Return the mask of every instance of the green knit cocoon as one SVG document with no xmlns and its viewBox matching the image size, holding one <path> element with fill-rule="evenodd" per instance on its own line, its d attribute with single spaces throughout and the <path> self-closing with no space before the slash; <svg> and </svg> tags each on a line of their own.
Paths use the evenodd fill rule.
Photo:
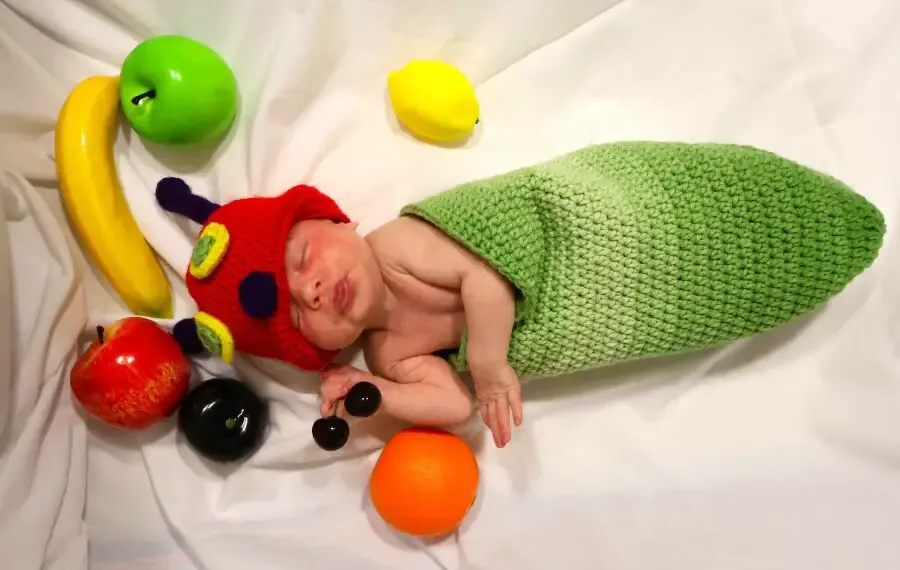
<svg viewBox="0 0 900 570">
<path fill-rule="evenodd" d="M 677 353 L 716 346 L 782 325 L 829 300 L 876 259 L 885 230 L 883 215 L 875 206 L 838 180 L 774 154 L 747 146 L 658 142 L 626 142 L 592 146 L 543 163 L 484 180 L 467 183 L 404 208 L 401 213 L 426 219 L 493 265 L 516 286 L 520 295 L 509 351 L 509 363 L 523 377 L 547 376 L 646 357 Z M 459 370 L 467 369 L 465 333 L 458 351 L 449 360 Z"/>
</svg>

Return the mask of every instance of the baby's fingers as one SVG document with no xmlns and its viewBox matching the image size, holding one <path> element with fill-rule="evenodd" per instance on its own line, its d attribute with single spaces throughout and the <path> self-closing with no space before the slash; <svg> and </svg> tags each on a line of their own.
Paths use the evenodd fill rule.
<svg viewBox="0 0 900 570">
<path fill-rule="evenodd" d="M 321 393 L 322 401 L 320 408 L 323 416 L 332 415 L 335 411 L 335 406 L 340 400 L 346 396 L 352 385 L 350 379 L 345 376 L 335 377 L 323 382 Z"/>
<path fill-rule="evenodd" d="M 491 432 L 496 447 L 501 447 L 501 445 L 497 423 L 496 404 L 496 400 L 492 400 L 487 402 L 483 402 L 479 404 L 479 410 L 481 414 L 482 420 L 485 425 Z"/>
<path fill-rule="evenodd" d="M 495 399 L 492 405 L 495 409 L 494 415 L 496 424 L 493 430 L 495 434 L 495 441 L 498 447 L 503 447 L 511 440 L 510 417 L 510 404 L 506 396 Z"/>
<path fill-rule="evenodd" d="M 517 387 L 510 392 L 510 406 L 512 410 L 513 421 L 516 427 L 520 427 L 522 425 L 523 417 L 523 413 L 520 389 Z"/>
<path fill-rule="evenodd" d="M 323 395 L 322 404 L 321 402 L 320 409 L 321 415 L 324 417 L 332 415 L 335 413 L 335 406 L 339 399 L 328 397 Z"/>
</svg>

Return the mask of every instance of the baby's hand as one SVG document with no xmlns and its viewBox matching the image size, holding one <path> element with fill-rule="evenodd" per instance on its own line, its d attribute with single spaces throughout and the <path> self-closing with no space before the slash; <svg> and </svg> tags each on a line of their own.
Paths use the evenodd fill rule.
<svg viewBox="0 0 900 570">
<path fill-rule="evenodd" d="M 496 447 L 503 447 L 511 440 L 510 413 L 516 426 L 520 426 L 522 422 L 522 412 L 520 383 L 516 373 L 508 363 L 479 370 L 472 370 L 472 376 L 482 420 L 492 433 Z"/>
<path fill-rule="evenodd" d="M 322 416 L 328 416 L 334 414 L 336 404 L 346 396 L 352 386 L 371 377 L 369 373 L 348 365 L 331 364 L 320 372 L 321 384 L 320 389 L 322 398 L 321 409 Z"/>
</svg>

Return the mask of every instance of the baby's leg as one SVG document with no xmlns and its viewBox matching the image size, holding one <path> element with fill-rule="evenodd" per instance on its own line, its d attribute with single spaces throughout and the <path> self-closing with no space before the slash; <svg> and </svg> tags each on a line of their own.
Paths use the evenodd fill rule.
<svg viewBox="0 0 900 570">
<path fill-rule="evenodd" d="M 466 421 L 474 409 L 469 391 L 446 361 L 432 355 L 423 355 L 397 362 L 386 371 L 390 379 L 373 375 L 347 367 L 345 372 L 339 369 L 322 376 L 325 382 L 339 382 L 340 388 L 327 395 L 323 386 L 323 410 L 333 404 L 328 400 L 342 398 L 351 385 L 363 380 L 371 382 L 379 388 L 383 399 L 379 413 L 386 413 L 399 419 L 417 425 L 436 427 L 448 427 Z"/>
</svg>

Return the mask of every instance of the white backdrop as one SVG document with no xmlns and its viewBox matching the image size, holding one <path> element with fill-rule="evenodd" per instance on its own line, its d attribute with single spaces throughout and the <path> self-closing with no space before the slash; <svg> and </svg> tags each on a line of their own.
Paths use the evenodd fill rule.
<svg viewBox="0 0 900 570">
<path fill-rule="evenodd" d="M 92 569 L 385 568 L 543 569 L 555 564 L 588 569 L 900 569 L 900 431 L 897 426 L 900 392 L 897 233 L 900 169 L 900 4 L 892 0 L 740 0 L 456 0 L 259 0 L 1 0 L 0 10 L 0 196 L 1 301 L 0 413 L 0 553 L 10 568 L 78 569 L 88 563 Z M 366 232 L 391 218 L 404 203 L 464 181 L 534 162 L 590 143 L 627 139 L 737 142 L 762 146 L 840 177 L 882 208 L 890 231 L 877 264 L 822 310 L 782 329 L 723 349 L 535 383 L 526 387 L 526 423 L 505 451 L 491 448 L 475 420 L 460 430 L 477 450 L 484 480 L 475 509 L 457 536 L 434 544 L 399 538 L 373 515 L 364 489 L 379 446 L 397 425 L 360 426 L 346 449 L 332 456 L 315 448 L 308 431 L 317 413 L 315 379 L 270 362 L 238 360 L 238 373 L 272 401 L 275 428 L 262 451 L 240 470 L 224 470 L 199 461 L 167 425 L 141 434 L 121 434 L 83 421 L 71 404 L 66 378 L 78 332 L 125 314 L 84 260 L 64 222 L 53 185 L 52 132 L 55 116 L 69 89 L 89 74 L 115 74 L 124 56 L 145 36 L 172 32 L 191 35 L 221 51 L 237 73 L 242 97 L 239 121 L 215 154 L 150 150 L 123 128 L 117 151 L 121 179 L 141 228 L 174 271 L 180 317 L 194 309 L 177 275 L 186 264 L 194 235 L 155 206 L 151 191 L 159 177 L 178 173 L 213 200 L 224 201 L 249 194 L 275 194 L 298 182 L 313 183 L 334 197 Z M 483 113 L 476 137 L 460 149 L 425 146 L 400 132 L 385 102 L 385 73 L 416 58 L 442 58 L 460 67 L 475 83 Z M 217 362 L 201 362 L 205 374 L 230 372 Z"/>
</svg>

